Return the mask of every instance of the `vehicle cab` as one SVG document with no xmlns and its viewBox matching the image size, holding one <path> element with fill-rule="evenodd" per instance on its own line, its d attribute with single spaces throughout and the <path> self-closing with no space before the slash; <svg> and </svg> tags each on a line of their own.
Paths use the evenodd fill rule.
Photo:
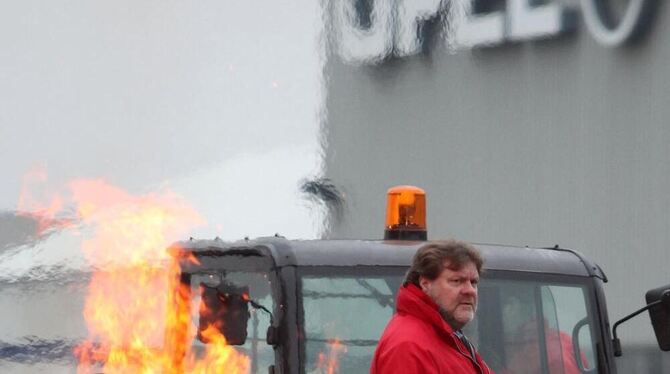
<svg viewBox="0 0 670 374">
<path fill-rule="evenodd" d="M 195 240 L 178 243 L 181 273 L 180 280 L 190 290 L 191 306 L 202 304 L 203 289 L 244 289 L 251 301 L 247 321 L 230 319 L 228 323 L 245 323 L 246 340 L 229 336 L 250 359 L 253 373 L 267 373 L 269 369 L 276 373 L 319 373 L 324 372 L 367 373 L 379 337 L 394 311 L 396 295 L 415 252 L 425 242 L 389 241 L 329 240 L 291 241 L 277 236 L 231 243 L 214 240 Z M 479 305 L 475 320 L 467 326 L 466 332 L 494 372 L 519 372 L 518 367 L 538 368 L 529 372 L 548 373 L 573 361 L 582 373 L 614 373 L 613 354 L 602 284 L 606 279 L 601 269 L 574 251 L 558 248 L 544 249 L 478 244 L 485 263 L 479 290 Z M 197 327 L 205 323 L 193 306 L 193 322 Z M 206 344 L 194 338 L 193 345 Z"/>
<path fill-rule="evenodd" d="M 251 373 L 367 373 L 379 338 L 395 310 L 396 295 L 417 249 L 426 243 L 425 238 L 425 208 L 402 207 L 402 199 L 395 199 L 396 208 L 389 208 L 392 218 L 387 220 L 385 240 L 290 240 L 277 236 L 228 243 L 220 240 L 192 240 L 176 243 L 171 249 L 179 269 L 178 281 L 190 308 L 191 322 L 198 330 L 191 342 L 194 352 L 208 344 L 199 332 L 215 323 L 228 341 L 249 358 Z M 490 367 L 497 373 L 615 373 L 616 344 L 612 344 L 606 305 L 602 287 L 607 278 L 600 268 L 576 251 L 560 248 L 534 248 L 484 244 L 475 244 L 485 259 L 479 287 L 479 304 L 475 319 L 465 327 L 465 332 Z M 667 330 L 667 325 L 658 328 Z"/>
</svg>

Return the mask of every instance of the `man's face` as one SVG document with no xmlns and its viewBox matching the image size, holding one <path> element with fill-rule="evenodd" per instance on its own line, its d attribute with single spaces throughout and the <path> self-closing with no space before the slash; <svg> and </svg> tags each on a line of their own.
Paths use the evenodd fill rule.
<svg viewBox="0 0 670 374">
<path fill-rule="evenodd" d="M 420 278 L 420 285 L 423 291 L 437 303 L 448 323 L 455 329 L 460 329 L 473 319 L 476 310 L 478 298 L 478 293 L 477 289 L 479 280 L 479 276 L 475 264 L 470 262 L 458 270 L 452 270 L 448 268 L 446 263 L 440 275 L 433 281 L 423 277 Z"/>
</svg>

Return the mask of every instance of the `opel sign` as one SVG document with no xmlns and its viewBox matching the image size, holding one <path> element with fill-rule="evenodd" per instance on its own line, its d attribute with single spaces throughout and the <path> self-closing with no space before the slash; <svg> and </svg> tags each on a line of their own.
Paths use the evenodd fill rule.
<svg viewBox="0 0 670 374">
<path fill-rule="evenodd" d="M 657 0 L 628 0 L 623 15 L 616 20 L 611 15 L 610 0 L 583 0 L 579 1 L 555 0 L 539 2 L 535 0 L 508 0 L 492 7 L 495 2 L 478 0 L 331 0 L 332 25 L 336 33 L 337 50 L 343 59 L 350 62 L 376 62 L 392 56 L 399 57 L 414 55 L 426 48 L 427 31 L 436 29 L 450 48 L 468 48 L 489 45 L 499 45 L 506 42 L 531 40 L 551 38 L 575 30 L 577 16 L 580 11 L 587 29 L 594 39 L 603 46 L 616 47 L 628 42 L 641 33 L 649 22 Z"/>
</svg>

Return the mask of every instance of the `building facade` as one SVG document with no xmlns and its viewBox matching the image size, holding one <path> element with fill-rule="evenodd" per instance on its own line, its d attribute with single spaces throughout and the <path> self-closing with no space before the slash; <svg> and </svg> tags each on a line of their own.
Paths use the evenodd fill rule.
<svg viewBox="0 0 670 374">
<path fill-rule="evenodd" d="M 404 184 L 418 185 L 427 191 L 429 239 L 454 237 L 475 242 L 543 246 L 558 245 L 580 251 L 600 264 L 610 279 L 606 289 L 611 323 L 642 306 L 646 290 L 670 283 L 670 258 L 670 178 L 670 41 L 670 8 L 661 1 L 555 1 L 533 2 L 510 0 L 505 1 L 476 2 L 471 10 L 445 7 L 445 2 L 418 2 L 413 8 L 405 2 L 359 1 L 329 4 L 326 118 L 324 132 L 326 176 L 341 189 L 344 199 L 343 213 L 332 219 L 328 237 L 379 238 L 383 234 L 385 193 L 389 186 Z M 625 355 L 617 363 L 621 372 L 658 372 L 669 370 L 670 356 L 657 348 L 647 315 L 623 325 L 619 330 Z"/>
</svg>

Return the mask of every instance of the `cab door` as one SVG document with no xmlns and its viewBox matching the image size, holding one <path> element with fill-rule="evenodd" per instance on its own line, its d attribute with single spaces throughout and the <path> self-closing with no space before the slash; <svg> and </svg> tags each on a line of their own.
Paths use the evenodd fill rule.
<svg viewBox="0 0 670 374">
<path fill-rule="evenodd" d="M 512 373 L 575 374 L 598 373 L 598 325 L 592 298 L 593 293 L 588 278 L 521 274 L 517 273 L 492 272 L 481 283 L 479 291 L 479 308 L 476 319 L 466 327 L 466 333 L 475 343 L 487 363 L 497 373 Z"/>
</svg>

